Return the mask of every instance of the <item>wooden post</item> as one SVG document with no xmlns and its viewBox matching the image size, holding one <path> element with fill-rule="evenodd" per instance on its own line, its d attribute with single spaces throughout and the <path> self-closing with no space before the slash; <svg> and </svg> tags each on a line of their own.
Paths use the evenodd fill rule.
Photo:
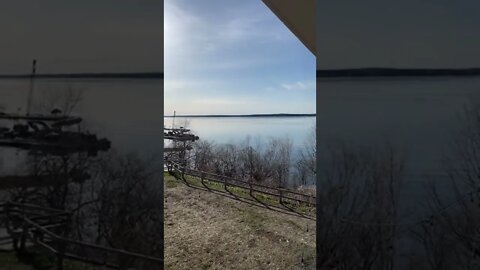
<svg viewBox="0 0 480 270">
<path fill-rule="evenodd" d="M 223 179 L 224 177 L 224 187 L 225 191 L 229 192 L 229 191 L 227 187 L 227 177 L 224 176 Z"/>
<path fill-rule="evenodd" d="M 124 254 L 120 254 L 118 255 L 119 257 L 119 270 L 127 270 L 129 268 L 128 265 L 128 256 L 127 258 Z"/>
<path fill-rule="evenodd" d="M 60 240 L 59 251 L 58 249 L 57 260 L 57 268 L 58 270 L 62 270 L 63 266 L 64 256 L 66 252 L 66 247 L 67 243 L 62 240 Z M 60 229 L 61 235 L 66 238 L 71 227 L 72 218 L 70 213 L 65 218 L 65 222 L 63 226 Z"/>
<path fill-rule="evenodd" d="M 59 253 L 57 253 L 57 258 L 56 262 L 57 266 L 57 270 L 63 270 L 63 254 Z"/>
<path fill-rule="evenodd" d="M 283 204 L 282 198 L 283 196 L 283 192 L 281 188 L 279 190 L 279 203 L 282 204 Z"/>
<path fill-rule="evenodd" d="M 18 245 L 18 241 L 17 237 L 14 236 L 12 240 L 13 247 L 16 252 L 20 251 L 19 250 Z"/>
<path fill-rule="evenodd" d="M 28 228 L 25 222 L 23 222 L 22 225 L 22 233 L 20 243 L 20 252 L 24 253 L 23 252 L 25 251 L 26 241 L 26 237 L 28 232 Z"/>
<path fill-rule="evenodd" d="M 61 240 L 60 239 L 59 243 L 56 261 L 57 269 L 58 270 L 63 270 L 64 268 L 63 266 L 64 256 L 66 249 L 66 243 Z"/>
<path fill-rule="evenodd" d="M 25 211 L 23 207 L 21 207 L 22 223 L 22 233 L 20 243 L 20 252 L 22 252 L 22 254 L 25 250 L 26 239 L 28 231 L 27 229 L 28 229 L 27 225 L 25 221 Z"/>
<path fill-rule="evenodd" d="M 250 178 L 249 183 L 249 192 L 250 196 L 254 197 L 253 196 L 253 192 L 251 180 Z"/>
</svg>

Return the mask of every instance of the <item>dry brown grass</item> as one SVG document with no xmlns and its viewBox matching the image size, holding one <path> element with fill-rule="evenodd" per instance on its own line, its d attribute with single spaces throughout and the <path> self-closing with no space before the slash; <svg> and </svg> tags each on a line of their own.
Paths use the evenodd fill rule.
<svg viewBox="0 0 480 270">
<path fill-rule="evenodd" d="M 315 245 L 315 221 L 272 211 L 265 208 L 255 206 L 213 193 L 188 187 L 169 176 L 165 176 L 165 269 L 172 269 L 314 269 Z"/>
</svg>

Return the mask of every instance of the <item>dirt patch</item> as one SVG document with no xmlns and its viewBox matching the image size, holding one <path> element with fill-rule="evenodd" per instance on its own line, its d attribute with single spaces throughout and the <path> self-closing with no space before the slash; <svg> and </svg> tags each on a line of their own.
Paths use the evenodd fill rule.
<svg viewBox="0 0 480 270">
<path fill-rule="evenodd" d="M 234 200 L 230 198 L 210 192 L 188 187 L 179 182 L 176 186 L 170 182 L 177 180 L 170 176 L 165 176 L 165 269 L 314 269 L 315 241 L 315 221 L 296 216 L 288 215 Z"/>
</svg>

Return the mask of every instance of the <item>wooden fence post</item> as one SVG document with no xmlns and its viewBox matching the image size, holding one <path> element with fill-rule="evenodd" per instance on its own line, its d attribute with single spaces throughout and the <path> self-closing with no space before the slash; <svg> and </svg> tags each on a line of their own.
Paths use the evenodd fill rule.
<svg viewBox="0 0 480 270">
<path fill-rule="evenodd" d="M 282 204 L 283 204 L 282 198 L 283 194 L 283 192 L 281 188 L 277 189 L 279 190 L 279 203 Z"/>
<path fill-rule="evenodd" d="M 7 231 L 8 234 L 11 235 L 12 239 L 12 244 L 15 251 L 16 252 L 20 251 L 19 250 L 18 243 L 18 239 L 17 235 L 13 233 L 12 228 L 13 227 L 15 226 L 15 222 L 12 220 L 12 216 L 11 211 L 12 206 L 10 203 L 10 201 L 8 201 L 5 206 L 6 218 L 5 223 L 5 227 Z"/>
<path fill-rule="evenodd" d="M 249 183 L 249 193 L 252 198 L 253 196 L 253 192 L 251 180 L 250 178 Z"/>
<path fill-rule="evenodd" d="M 21 208 L 22 222 L 22 232 L 20 242 L 20 252 L 22 252 L 22 254 L 25 250 L 27 233 L 28 233 L 28 229 L 27 225 L 25 221 L 25 210 L 22 206 Z"/>
<path fill-rule="evenodd" d="M 127 270 L 129 267 L 129 259 L 126 255 L 122 254 L 117 255 L 119 256 L 119 270 Z"/>
<path fill-rule="evenodd" d="M 224 179 L 224 187 L 225 191 L 229 192 L 228 188 L 227 187 L 227 177 L 223 177 Z"/>
<path fill-rule="evenodd" d="M 27 226 L 24 221 L 22 224 L 22 233 L 20 243 L 20 252 L 24 253 L 23 252 L 25 251 L 26 242 L 27 232 L 28 234 Z"/>
<path fill-rule="evenodd" d="M 62 240 L 62 242 L 60 242 L 59 249 L 57 253 L 56 263 L 57 265 L 57 270 L 63 270 L 63 265 L 65 249 L 65 242 L 64 244 Z"/>
</svg>

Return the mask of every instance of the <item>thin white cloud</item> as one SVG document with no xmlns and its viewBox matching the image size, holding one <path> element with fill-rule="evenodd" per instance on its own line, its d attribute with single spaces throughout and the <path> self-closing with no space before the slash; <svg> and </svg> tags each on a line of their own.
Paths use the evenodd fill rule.
<svg viewBox="0 0 480 270">
<path fill-rule="evenodd" d="M 169 112 L 175 110 L 184 114 L 231 114 L 244 113 L 246 105 L 250 106 L 248 107 L 258 108 L 259 106 L 255 100 L 251 100 L 242 98 L 237 98 L 219 97 L 217 98 L 198 98 L 184 101 L 179 103 L 174 100 L 165 103 L 165 112 Z"/>
<path fill-rule="evenodd" d="M 172 93 L 187 92 L 191 92 L 204 91 L 210 88 L 217 88 L 223 86 L 220 82 L 212 80 L 181 80 L 173 79 L 167 78 L 169 79 L 164 80 L 164 91 Z"/>
<path fill-rule="evenodd" d="M 201 98 L 203 99 L 198 99 L 192 100 L 192 103 L 201 105 L 212 106 L 224 106 L 241 105 L 245 105 L 245 102 L 242 101 L 237 99 L 223 98 Z"/>
<path fill-rule="evenodd" d="M 281 84 L 281 86 L 282 88 L 290 91 L 309 90 L 315 90 L 316 86 L 316 85 L 315 81 L 296 81 L 298 82 L 290 83 L 285 83 Z"/>
</svg>

